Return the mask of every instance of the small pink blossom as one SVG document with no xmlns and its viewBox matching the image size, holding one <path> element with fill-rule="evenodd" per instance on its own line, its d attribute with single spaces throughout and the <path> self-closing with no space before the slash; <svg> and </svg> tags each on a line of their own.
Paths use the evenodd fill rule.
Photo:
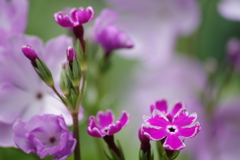
<svg viewBox="0 0 240 160">
<path fill-rule="evenodd" d="M 114 123 L 113 124 L 114 119 L 114 115 L 112 111 L 110 110 L 108 110 L 104 113 L 103 111 L 99 111 L 97 114 L 97 119 L 96 121 L 95 116 L 90 116 L 88 122 L 88 126 L 87 130 L 88 134 L 94 137 L 101 138 L 107 135 L 112 135 L 118 132 L 124 127 L 128 124 L 129 120 L 129 114 L 124 111 L 122 113 L 118 120 Z"/>
<path fill-rule="evenodd" d="M 166 101 L 162 100 L 157 102 L 153 105 L 151 107 L 152 113 L 152 117 L 148 117 L 144 116 L 144 120 L 146 124 L 143 124 L 142 127 L 144 134 L 149 136 L 151 140 L 160 140 L 166 138 L 163 143 L 163 147 L 168 150 L 182 150 L 185 146 L 185 145 L 179 137 L 179 136 L 187 138 L 190 138 L 196 136 L 199 131 L 200 131 L 201 127 L 199 122 L 195 122 L 197 118 L 197 114 L 195 113 L 188 115 L 188 113 L 181 103 L 177 103 L 174 107 L 172 111 L 170 112 L 167 111 L 167 105 Z"/>
<path fill-rule="evenodd" d="M 71 28 L 82 25 L 83 24 L 91 21 L 94 17 L 94 11 L 93 7 L 89 6 L 89 7 L 85 9 L 83 8 L 76 9 L 76 8 L 71 9 L 69 13 L 65 14 L 65 13 L 61 11 L 57 13 L 54 14 L 54 18 L 55 20 L 60 26 L 65 27 L 69 27 Z"/>
</svg>

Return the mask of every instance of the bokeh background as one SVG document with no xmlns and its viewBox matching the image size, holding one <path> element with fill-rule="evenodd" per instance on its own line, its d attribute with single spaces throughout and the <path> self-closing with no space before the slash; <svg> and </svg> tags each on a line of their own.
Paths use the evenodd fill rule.
<svg viewBox="0 0 240 160">
<path fill-rule="evenodd" d="M 180 153 L 179 159 L 224 160 L 230 159 L 235 160 L 240 159 L 239 149 L 240 145 L 240 126 L 240 119 L 237 118 L 240 113 L 240 103 L 238 103 L 240 87 L 240 78 L 238 70 L 236 68 L 230 76 L 228 69 L 235 66 L 229 61 L 229 54 L 227 51 L 227 43 L 233 37 L 240 37 L 240 22 L 224 18 L 219 11 L 220 0 L 192 0 L 197 6 L 193 12 L 187 10 L 192 7 L 184 9 L 186 17 L 183 16 L 175 23 L 164 25 L 163 23 L 173 21 L 176 13 L 172 13 L 170 8 L 161 8 L 162 0 L 151 0 L 148 5 L 144 5 L 146 2 L 134 0 L 108 0 L 43 0 L 39 1 L 33 0 L 29 0 L 30 6 L 29 5 L 28 23 L 25 33 L 29 35 L 36 35 L 45 41 L 62 34 L 69 34 L 66 29 L 58 26 L 53 19 L 53 14 L 67 7 L 83 7 L 94 6 L 96 17 L 103 8 L 111 8 L 117 11 L 120 15 L 119 20 L 116 25 L 130 35 L 135 43 L 137 50 L 121 50 L 114 52 L 111 58 L 111 67 L 101 79 L 97 80 L 98 88 L 93 85 L 88 85 L 87 89 L 87 93 L 84 98 L 84 106 L 85 112 L 84 119 L 80 121 L 81 129 L 81 148 L 83 160 L 101 160 L 105 159 L 103 151 L 106 146 L 101 139 L 97 139 L 89 136 L 86 132 L 87 122 L 89 115 L 96 114 L 98 109 L 105 110 L 109 108 L 113 109 L 117 118 L 123 110 L 127 110 L 131 116 L 131 120 L 127 127 L 120 132 L 116 134 L 116 138 L 120 141 L 127 160 L 134 160 L 138 159 L 139 143 L 137 133 L 138 129 L 143 122 L 142 115 L 150 115 L 149 110 L 149 106 L 157 100 L 163 99 L 167 99 L 170 107 L 179 100 L 185 102 L 190 112 L 197 112 L 199 116 L 199 120 L 202 125 L 202 130 L 198 136 L 194 138 L 185 140 L 186 144 L 186 149 Z M 10 160 L 14 159 L 31 160 L 40 159 L 33 154 L 27 155 L 20 150 L 15 148 L 0 148 L 0 160 Z M 94 21 L 84 26 L 87 38 L 91 37 Z M 194 23 L 192 28 L 183 32 L 177 27 L 185 23 Z M 216 101 L 216 107 L 214 111 L 208 114 L 208 101 Z M 91 44 L 91 51 L 96 52 L 96 44 Z M 231 78 L 222 88 L 222 84 L 229 75 Z M 192 15 L 192 22 L 184 22 L 190 19 Z M 155 149 L 155 143 L 151 142 L 153 149 Z M 220 152 L 224 149 L 227 154 Z M 232 108 L 231 112 L 225 108 Z M 157 152 L 155 152 L 155 159 L 157 159 Z M 199 14 L 194 17 L 195 11 Z M 216 137 L 216 139 L 211 141 L 212 137 Z M 48 157 L 44 159 L 50 159 L 53 157 Z M 226 135 L 219 135 L 220 132 Z M 221 92 L 220 96 L 217 92 Z M 93 104 L 90 102 L 98 102 Z M 69 160 L 74 158 L 70 157 Z"/>
</svg>

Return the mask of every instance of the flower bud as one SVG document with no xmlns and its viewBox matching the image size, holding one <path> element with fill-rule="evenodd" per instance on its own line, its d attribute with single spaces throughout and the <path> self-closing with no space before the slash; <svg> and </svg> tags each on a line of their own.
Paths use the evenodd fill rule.
<svg viewBox="0 0 240 160">
<path fill-rule="evenodd" d="M 22 51 L 25 56 L 29 59 L 34 67 L 36 67 L 36 59 L 40 59 L 39 58 L 36 53 L 32 48 L 32 47 L 28 45 L 24 45 L 23 47 L 22 45 Z"/>
</svg>

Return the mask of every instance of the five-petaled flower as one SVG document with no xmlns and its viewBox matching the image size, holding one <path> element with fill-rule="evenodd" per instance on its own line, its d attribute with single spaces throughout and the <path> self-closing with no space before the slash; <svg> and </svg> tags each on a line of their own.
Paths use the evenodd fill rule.
<svg viewBox="0 0 240 160">
<path fill-rule="evenodd" d="M 27 153 L 32 152 L 38 154 L 40 158 L 43 158 L 50 155 L 55 155 L 54 160 L 63 160 L 70 156 L 74 149 L 76 144 L 76 140 L 68 129 L 65 122 L 63 117 L 61 116 L 49 114 L 42 115 L 36 115 L 32 117 L 29 121 L 21 121 L 20 119 L 15 123 L 13 127 L 14 135 L 14 141 L 17 146 L 22 150 Z"/>
<path fill-rule="evenodd" d="M 129 120 L 129 114 L 124 111 L 122 113 L 118 120 L 114 123 L 113 124 L 114 119 L 114 115 L 112 111 L 111 110 L 107 110 L 106 113 L 105 113 L 101 111 L 98 112 L 96 118 L 97 116 L 97 123 L 94 116 L 90 116 L 88 122 L 88 126 L 87 130 L 88 134 L 94 137 L 101 138 L 107 135 L 112 135 L 118 132 L 124 127 L 128 124 Z"/>
<path fill-rule="evenodd" d="M 153 105 L 150 107 L 152 112 L 152 117 L 148 117 L 144 116 L 144 120 L 146 124 L 143 124 L 142 127 L 144 134 L 149 136 L 152 140 L 164 140 L 163 147 L 168 150 L 179 150 L 184 149 L 185 145 L 182 140 L 178 136 L 189 138 L 196 136 L 199 131 L 200 131 L 201 127 L 199 122 L 195 122 L 197 117 L 196 113 L 189 115 L 182 103 L 176 103 L 173 109 L 170 113 L 167 110 L 167 104 L 165 100 L 161 100 L 163 101 L 158 101 Z"/>
<path fill-rule="evenodd" d="M 68 27 L 72 28 L 75 27 L 80 26 L 85 23 L 90 22 L 94 17 L 94 11 L 93 7 L 89 6 L 89 7 L 85 9 L 81 7 L 82 8 L 77 9 L 75 8 L 71 9 L 69 13 L 66 13 L 66 14 L 60 11 L 60 12 L 54 14 L 54 18 L 57 23 L 61 26 L 64 27 Z"/>
</svg>

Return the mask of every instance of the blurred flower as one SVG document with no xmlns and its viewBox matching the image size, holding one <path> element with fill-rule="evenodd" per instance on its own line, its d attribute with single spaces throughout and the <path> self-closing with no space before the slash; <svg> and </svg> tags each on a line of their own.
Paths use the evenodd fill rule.
<svg viewBox="0 0 240 160">
<path fill-rule="evenodd" d="M 63 160 L 70 156 L 73 152 L 76 144 L 76 140 L 68 129 L 65 122 L 63 117 L 50 114 L 45 114 L 43 115 L 36 115 L 32 117 L 29 121 L 23 121 L 19 119 L 13 126 L 14 136 L 14 141 L 17 146 L 26 153 L 32 152 L 38 154 L 41 159 L 47 156 L 51 155 L 55 155 L 54 160 Z"/>
<path fill-rule="evenodd" d="M 12 1 L 4 0 L 0 0 L 0 43 L 0 47 L 7 44 L 7 42 L 6 40 L 9 35 L 19 33 L 23 33 L 26 27 L 27 22 L 28 6 L 28 1 L 26 0 L 10 0 Z"/>
<path fill-rule="evenodd" d="M 95 41 L 102 45 L 106 53 L 106 54 L 110 54 L 111 51 L 115 49 L 124 48 L 131 48 L 133 47 L 133 43 L 126 33 L 118 29 L 114 24 L 116 21 L 118 17 L 118 14 L 114 11 L 110 9 L 104 9 L 100 14 L 96 20 L 94 26 L 94 35 Z"/>
<path fill-rule="evenodd" d="M 222 160 L 227 160 L 229 159 L 234 160 L 238 160 L 240 156 L 239 150 L 240 146 L 240 140 L 239 136 L 240 132 L 240 125 L 239 127 L 240 119 L 239 115 L 240 111 L 239 104 L 240 104 L 239 95 L 235 99 L 227 100 L 229 101 L 224 100 L 225 102 L 217 106 L 215 111 L 211 118 L 207 118 L 207 113 L 201 114 L 203 115 L 198 116 L 198 119 L 201 123 L 201 127 L 202 127 L 201 131 L 198 136 L 190 141 L 186 142 L 188 146 L 188 152 L 191 156 L 193 160 L 211 160 L 215 159 Z"/>
<path fill-rule="evenodd" d="M 181 150 L 186 147 L 185 146 L 185 145 L 179 137 L 180 136 L 188 138 L 191 138 L 197 135 L 198 132 L 200 131 L 201 127 L 199 122 L 195 122 L 198 114 L 194 113 L 188 116 L 188 113 L 181 103 L 177 103 L 171 113 L 166 114 L 167 112 L 167 108 L 166 103 L 157 103 L 158 105 L 158 109 L 154 109 L 152 113 L 152 117 L 144 117 L 145 125 L 144 123 L 142 127 L 144 134 L 148 135 L 151 139 L 152 140 L 160 140 L 166 138 L 164 141 L 163 146 L 165 149 L 172 150 Z M 165 101 L 160 101 L 163 102 Z"/>
<path fill-rule="evenodd" d="M 200 14 L 198 5 L 195 0 L 167 0 L 147 0 L 149 1 L 141 0 L 106 0 L 115 10 L 119 10 L 122 16 L 116 25 L 122 29 L 127 32 L 134 42 L 134 49 L 127 51 L 121 51 L 121 55 L 125 56 L 129 58 L 138 58 L 142 60 L 148 67 L 154 68 L 158 66 L 166 64 L 167 62 L 175 52 L 175 45 L 176 41 L 179 36 L 188 35 L 194 31 L 195 31 L 199 24 L 200 20 Z"/>
<path fill-rule="evenodd" d="M 240 67 L 240 42 L 237 38 L 233 38 L 229 40 L 227 44 L 227 53 L 231 64 L 238 67 L 239 69 Z"/>
<path fill-rule="evenodd" d="M 68 37 L 64 36 L 60 36 L 56 38 L 51 40 L 44 46 L 42 41 L 38 38 L 33 36 L 16 35 L 9 38 L 8 43 L 8 47 L 4 48 L 0 53 L 0 84 L 1 82 L 0 91 L 0 126 L 5 126 L 7 130 L 0 134 L 0 146 L 10 146 L 14 145 L 12 137 L 12 130 L 7 128 L 13 125 L 17 118 L 20 118 L 24 120 L 27 120 L 35 114 L 50 113 L 58 115 L 63 115 L 67 124 L 70 125 L 72 124 L 72 120 L 71 116 L 65 106 L 54 95 L 52 91 L 38 76 L 35 72 L 31 64 L 27 58 L 21 53 L 21 47 L 27 44 L 32 46 L 38 54 L 39 58 L 43 59 L 44 61 L 50 69 L 55 79 L 55 84 L 59 84 L 61 66 L 65 59 L 65 49 L 70 45 L 72 45 L 72 40 Z"/>
<path fill-rule="evenodd" d="M 219 12 L 224 18 L 235 21 L 240 21 L 240 1 L 238 0 L 221 0 L 221 1 L 218 6 L 218 10 Z"/>
<path fill-rule="evenodd" d="M 71 9 L 69 13 L 65 13 L 61 11 L 57 13 L 54 13 L 54 18 L 57 24 L 58 23 L 60 26 L 65 27 L 69 27 L 71 28 L 79 26 L 83 24 L 91 21 L 94 17 L 94 10 L 91 6 L 86 9 L 82 8 L 77 9 L 75 8 Z"/>
<path fill-rule="evenodd" d="M 88 134 L 94 137 L 101 138 L 107 135 L 112 135 L 118 132 L 124 127 L 128 124 L 129 120 L 129 114 L 127 114 L 124 110 L 122 113 L 120 117 L 116 122 L 117 123 L 113 123 L 114 119 L 114 115 L 111 110 L 107 110 L 106 113 L 99 111 L 97 114 L 97 122 L 94 116 L 90 116 L 88 122 L 88 126 L 87 130 Z"/>
</svg>

